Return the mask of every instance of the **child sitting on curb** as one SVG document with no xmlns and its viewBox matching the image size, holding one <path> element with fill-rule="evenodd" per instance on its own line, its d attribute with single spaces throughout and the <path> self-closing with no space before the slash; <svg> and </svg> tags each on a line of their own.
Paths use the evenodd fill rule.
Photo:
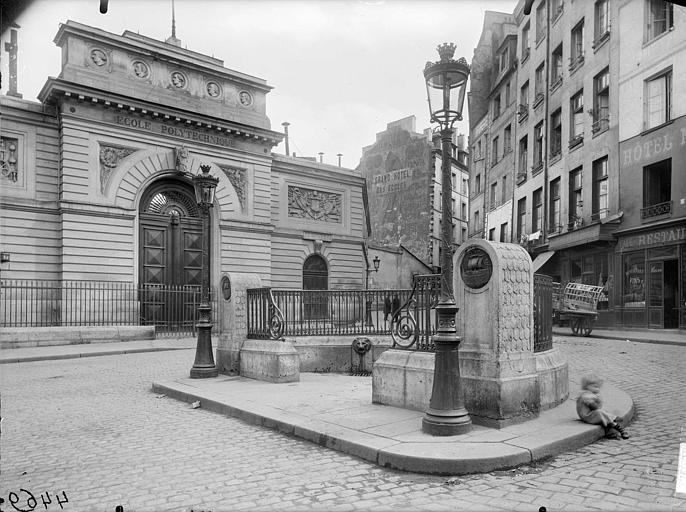
<svg viewBox="0 0 686 512">
<path fill-rule="evenodd" d="M 582 390 L 577 400 L 576 410 L 580 419 L 586 423 L 603 425 L 606 437 L 618 439 L 628 439 L 629 436 L 619 422 L 618 417 L 613 415 L 602 409 L 602 400 L 600 396 L 600 389 L 604 381 L 595 375 L 591 375 L 582 378 L 581 385 Z"/>
</svg>

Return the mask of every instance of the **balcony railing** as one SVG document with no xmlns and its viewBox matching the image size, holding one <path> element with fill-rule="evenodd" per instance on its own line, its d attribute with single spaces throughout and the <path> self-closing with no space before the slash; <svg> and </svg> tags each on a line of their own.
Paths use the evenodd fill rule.
<svg viewBox="0 0 686 512">
<path fill-rule="evenodd" d="M 672 213 L 672 200 L 661 203 L 652 205 L 641 209 L 641 219 L 643 220 L 670 214 Z"/>
<path fill-rule="evenodd" d="M 535 108 L 543 102 L 544 98 L 544 94 L 540 92 L 538 93 L 536 93 L 533 104 L 533 108 Z"/>
<path fill-rule="evenodd" d="M 583 143 L 583 133 L 582 133 L 575 136 L 569 140 L 569 149 L 571 149 Z"/>
<path fill-rule="evenodd" d="M 596 37 L 592 45 L 592 48 L 595 49 L 601 46 L 604 42 L 608 40 L 610 36 L 610 32 L 609 28 Z"/>
<path fill-rule="evenodd" d="M 573 71 L 583 64 L 585 59 L 584 53 L 582 50 L 578 55 L 571 57 L 570 56 L 569 72 Z"/>
<path fill-rule="evenodd" d="M 528 104 L 519 104 L 517 110 L 518 117 L 518 121 L 521 123 L 522 121 L 528 117 L 529 111 Z"/>
<path fill-rule="evenodd" d="M 608 129 L 609 127 L 609 116 L 598 119 L 594 123 L 593 121 L 592 128 L 592 133 L 595 134 L 602 132 Z"/>
</svg>

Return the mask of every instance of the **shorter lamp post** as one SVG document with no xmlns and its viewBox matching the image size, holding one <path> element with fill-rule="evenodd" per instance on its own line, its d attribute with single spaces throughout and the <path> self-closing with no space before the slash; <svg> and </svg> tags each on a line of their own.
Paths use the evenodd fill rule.
<svg viewBox="0 0 686 512">
<path fill-rule="evenodd" d="M 366 280 L 365 289 L 367 292 L 366 306 L 365 323 L 366 327 L 374 327 L 371 315 L 371 309 L 373 302 L 373 298 L 368 294 L 369 286 L 369 276 L 372 271 L 372 268 L 366 268 Z M 380 259 L 377 254 L 373 260 L 374 272 L 378 272 L 380 264 Z"/>
<path fill-rule="evenodd" d="M 453 294 L 453 224 L 451 170 L 451 148 L 454 122 L 462 119 L 462 110 L 470 68 L 465 59 L 453 60 L 456 45 L 445 43 L 437 47 L 441 59 L 437 63 L 427 62 L 424 70 L 431 121 L 439 124 L 442 147 L 442 167 L 441 178 L 442 200 L 442 224 L 441 279 L 440 300 L 437 306 L 438 327 L 433 339 L 436 348 L 433 385 L 429 408 L 422 420 L 422 430 L 430 435 L 443 436 L 462 434 L 471 430 L 471 419 L 463 403 L 458 350 L 461 339 L 457 334 L 455 317 L 458 311 Z"/>
<path fill-rule="evenodd" d="M 196 196 L 196 200 L 200 210 L 202 221 L 202 261 L 201 284 L 201 302 L 198 308 L 199 318 L 196 326 L 198 333 L 195 361 L 190 371 L 190 378 L 210 378 L 218 376 L 218 370 L 215 365 L 212 350 L 211 332 L 213 325 L 211 319 L 211 306 L 209 298 L 210 230 L 210 224 L 209 211 L 213 206 L 214 195 L 219 179 L 209 174 L 210 165 L 201 165 L 202 174 L 194 175 L 192 179 Z"/>
</svg>

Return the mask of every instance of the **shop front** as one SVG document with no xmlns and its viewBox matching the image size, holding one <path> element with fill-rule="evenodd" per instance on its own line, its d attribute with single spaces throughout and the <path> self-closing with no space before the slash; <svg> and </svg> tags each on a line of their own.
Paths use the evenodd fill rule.
<svg viewBox="0 0 686 512">
<path fill-rule="evenodd" d="M 626 327 L 642 327 L 672 329 L 686 329 L 686 223 L 682 218 L 671 222 L 648 228 L 639 228 L 617 232 L 618 239 L 616 264 L 621 270 L 621 280 L 617 297 L 621 322 Z"/>
</svg>

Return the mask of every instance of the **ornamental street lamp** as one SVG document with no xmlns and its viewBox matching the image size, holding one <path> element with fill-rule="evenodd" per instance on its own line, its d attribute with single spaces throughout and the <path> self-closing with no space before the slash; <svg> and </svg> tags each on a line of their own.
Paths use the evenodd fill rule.
<svg viewBox="0 0 686 512">
<path fill-rule="evenodd" d="M 199 319 L 196 325 L 198 332 L 195 361 L 190 371 L 190 378 L 210 378 L 218 376 L 218 370 L 215 365 L 212 350 L 211 332 L 213 325 L 211 319 L 211 307 L 209 298 L 210 230 L 210 223 L 209 212 L 213 205 L 214 195 L 219 179 L 209 174 L 210 165 L 201 165 L 202 174 L 198 173 L 192 177 L 197 203 L 200 210 L 202 221 L 202 262 L 201 285 L 201 302 L 198 308 Z"/>
<path fill-rule="evenodd" d="M 365 305 L 366 306 L 365 321 L 365 325 L 368 327 L 374 327 L 373 322 L 371 314 L 371 310 L 373 302 L 373 299 L 371 295 L 367 294 L 367 297 Z M 369 276 L 372 271 L 377 272 L 379 268 L 380 264 L 380 259 L 377 254 L 373 260 L 374 269 L 368 268 L 366 269 L 366 273 L 365 290 L 369 290 Z"/>
<path fill-rule="evenodd" d="M 453 226 L 451 164 L 453 125 L 458 120 L 462 120 L 462 110 L 470 68 L 463 57 L 457 60 L 453 59 L 456 45 L 445 43 L 437 47 L 441 59 L 437 63 L 427 62 L 424 70 L 431 121 L 439 124 L 442 147 L 442 222 L 441 281 L 440 300 L 437 306 L 438 328 L 433 340 L 436 348 L 433 387 L 429 408 L 422 421 L 422 430 L 430 435 L 443 436 L 462 434 L 471 430 L 471 419 L 464 405 L 460 374 L 458 349 L 461 339 L 457 334 L 455 319 L 458 310 L 453 295 Z"/>
</svg>

